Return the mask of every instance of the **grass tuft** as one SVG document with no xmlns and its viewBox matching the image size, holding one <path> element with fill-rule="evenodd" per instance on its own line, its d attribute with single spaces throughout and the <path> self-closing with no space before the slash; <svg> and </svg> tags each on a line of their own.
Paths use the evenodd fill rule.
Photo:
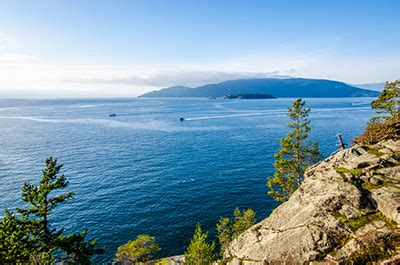
<svg viewBox="0 0 400 265">
<path fill-rule="evenodd" d="M 362 169 L 353 169 L 339 168 L 335 168 L 336 172 L 341 173 L 348 173 L 354 176 L 358 176 L 362 175 L 363 172 Z"/>
<path fill-rule="evenodd" d="M 368 215 L 362 215 L 358 217 L 354 218 L 348 218 L 345 216 L 337 212 L 336 212 L 333 214 L 338 221 L 343 224 L 347 225 L 354 231 L 358 229 L 371 222 L 370 216 Z"/>
</svg>

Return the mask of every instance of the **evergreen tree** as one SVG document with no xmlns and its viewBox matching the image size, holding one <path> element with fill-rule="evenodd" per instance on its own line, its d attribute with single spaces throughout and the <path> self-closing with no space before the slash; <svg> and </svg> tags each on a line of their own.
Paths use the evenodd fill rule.
<svg viewBox="0 0 400 265">
<path fill-rule="evenodd" d="M 146 262 L 156 254 L 160 249 L 159 245 L 156 242 L 155 237 L 147 235 L 141 235 L 137 236 L 135 240 L 132 240 L 122 246 L 118 247 L 118 252 L 116 255 L 117 260 L 124 263 L 141 262 Z"/>
<path fill-rule="evenodd" d="M 220 254 L 222 255 L 228 246 L 230 242 L 256 223 L 255 212 L 251 209 L 241 211 L 238 207 L 234 211 L 234 219 L 232 220 L 228 218 L 221 218 L 217 226 L 218 238 L 220 246 Z"/>
<path fill-rule="evenodd" d="M 64 229 L 56 229 L 51 226 L 49 220 L 50 215 L 56 206 L 71 198 L 73 194 L 72 192 L 61 194 L 56 191 L 65 188 L 69 185 L 64 175 L 58 175 L 63 165 L 57 164 L 57 160 L 50 157 L 46 161 L 46 165 L 42 173 L 42 177 L 38 185 L 33 185 L 25 183 L 22 189 L 22 200 L 29 206 L 26 208 L 17 208 L 18 216 L 6 210 L 6 214 L 1 223 L 0 228 L 0 237 L 9 235 L 7 243 L 1 246 L 0 253 L 1 259 L 10 259 L 14 261 L 41 263 L 51 263 L 55 261 L 57 257 L 61 258 L 62 253 L 67 254 L 68 261 L 82 263 L 90 263 L 90 256 L 96 253 L 100 253 L 104 250 L 95 248 L 96 243 L 95 239 L 89 243 L 85 240 L 87 232 L 85 229 L 81 234 L 72 233 L 67 235 L 63 235 Z"/>
<path fill-rule="evenodd" d="M 304 173 L 307 167 L 321 159 L 321 155 L 318 148 L 318 144 L 306 141 L 310 131 L 310 121 L 308 117 L 310 110 L 309 108 L 305 108 L 305 102 L 300 99 L 298 99 L 293 102 L 292 107 L 288 108 L 288 116 L 293 122 L 287 125 L 292 129 L 285 137 L 280 139 L 281 150 L 274 154 L 275 161 L 274 165 L 275 169 L 274 175 L 267 180 L 267 185 L 269 189 L 268 194 L 272 196 L 275 200 L 283 202 L 287 200 L 290 196 L 298 187 L 302 182 Z"/>
<path fill-rule="evenodd" d="M 373 117 L 370 122 L 378 122 L 381 120 L 394 120 L 399 119 L 400 115 L 400 80 L 397 80 L 391 83 L 387 82 L 383 90 L 378 97 L 378 98 L 371 103 L 371 107 L 374 109 L 378 109 L 377 112 L 379 114 L 384 114 L 381 116 Z"/>
<path fill-rule="evenodd" d="M 232 224 L 230 219 L 228 218 L 221 218 L 219 222 L 218 224 L 217 222 L 217 227 L 218 239 L 220 247 L 220 251 L 221 257 L 229 245 L 232 240 Z"/>
<path fill-rule="evenodd" d="M 252 209 L 248 209 L 245 211 L 240 211 L 237 207 L 234 212 L 235 221 L 234 222 L 232 226 L 232 240 L 236 238 L 245 231 L 249 228 L 256 223 L 255 214 L 255 213 Z"/>
<path fill-rule="evenodd" d="M 8 210 L 5 210 L 5 214 L 2 219 L 0 223 L 0 264 L 12 264 L 16 263 L 20 264 L 27 263 L 30 258 L 32 249 L 31 242 L 29 237 L 29 233 L 13 213 Z"/>
<path fill-rule="evenodd" d="M 185 264 L 194 265 L 206 265 L 211 264 L 215 261 L 216 257 L 214 252 L 215 248 L 215 244 L 214 242 L 211 244 L 207 242 L 208 232 L 203 233 L 200 225 L 198 224 L 196 227 L 193 238 L 184 254 L 185 256 Z"/>
</svg>

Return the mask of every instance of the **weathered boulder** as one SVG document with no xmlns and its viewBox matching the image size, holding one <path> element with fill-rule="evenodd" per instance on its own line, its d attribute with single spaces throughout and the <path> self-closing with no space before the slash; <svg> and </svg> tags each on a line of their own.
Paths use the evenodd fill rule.
<svg viewBox="0 0 400 265">
<path fill-rule="evenodd" d="M 400 195 L 396 180 L 400 178 L 399 161 L 400 141 L 386 141 L 373 146 L 364 146 L 356 145 L 350 148 L 336 152 L 326 159 L 306 170 L 304 181 L 297 191 L 284 203 L 274 210 L 268 218 L 255 225 L 231 242 L 224 254 L 224 261 L 230 264 L 300 264 L 311 262 L 321 264 L 333 264 L 359 259 L 365 246 L 360 243 L 365 236 L 375 230 L 376 242 L 384 238 L 396 238 L 399 231 L 389 224 L 399 223 Z M 397 254 L 389 251 L 379 256 L 392 256 Z M 388 173 L 390 178 L 384 177 Z"/>
<path fill-rule="evenodd" d="M 392 186 L 393 187 L 384 187 L 377 189 L 376 189 L 371 192 L 372 196 L 372 197 L 376 202 L 378 210 L 384 214 L 384 215 L 393 220 L 399 224 L 400 224 L 400 189 L 396 187 Z"/>
</svg>

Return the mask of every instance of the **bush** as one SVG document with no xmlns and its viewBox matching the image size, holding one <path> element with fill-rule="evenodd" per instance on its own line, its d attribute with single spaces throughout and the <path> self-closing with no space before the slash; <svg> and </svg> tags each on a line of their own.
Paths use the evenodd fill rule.
<svg viewBox="0 0 400 265">
<path fill-rule="evenodd" d="M 218 238 L 220 246 L 220 252 L 222 256 L 228 246 L 230 242 L 256 223 L 255 212 L 251 209 L 241 211 L 238 207 L 234 211 L 234 219 L 232 220 L 228 218 L 221 218 L 217 226 Z"/>
<path fill-rule="evenodd" d="M 159 251 L 160 249 L 159 245 L 156 242 L 154 237 L 147 235 L 138 235 L 135 240 L 132 240 L 122 246 L 118 247 L 118 252 L 116 255 L 116 260 L 123 262 L 129 261 L 130 262 L 144 262 L 154 257 L 155 253 Z"/>
<path fill-rule="evenodd" d="M 245 211 L 240 212 L 239 208 L 236 208 L 234 212 L 235 220 L 232 227 L 232 239 L 236 238 L 245 231 L 249 228 L 256 223 L 255 214 L 255 213 L 252 209 L 248 209 Z"/>
<path fill-rule="evenodd" d="M 196 265 L 204 265 L 211 264 L 215 261 L 216 257 L 214 252 L 215 248 L 215 244 L 214 242 L 211 244 L 207 242 L 208 232 L 203 233 L 200 225 L 198 224 L 196 227 L 193 238 L 184 254 L 185 256 L 185 264 Z"/>
<path fill-rule="evenodd" d="M 366 144 L 374 144 L 384 140 L 390 140 L 388 139 L 399 140 L 400 138 L 400 120 L 396 119 L 397 120 L 390 120 L 383 122 L 375 122 L 369 123 L 363 134 L 354 140 L 355 143 Z"/>
</svg>

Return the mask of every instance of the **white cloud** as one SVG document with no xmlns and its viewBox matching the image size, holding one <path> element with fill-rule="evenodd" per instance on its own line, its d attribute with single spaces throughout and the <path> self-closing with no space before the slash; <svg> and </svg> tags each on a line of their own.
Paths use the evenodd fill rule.
<svg viewBox="0 0 400 265">
<path fill-rule="evenodd" d="M 174 85 L 197 86 L 231 79 L 274 76 L 275 75 L 290 75 L 300 77 L 333 79 L 350 83 L 359 83 L 380 82 L 399 78 L 400 58 L 346 56 L 329 49 L 306 52 L 280 51 L 261 52 L 239 56 L 211 64 L 197 63 L 185 63 L 165 65 L 142 64 L 138 65 L 102 65 L 80 64 L 56 64 L 44 63 L 42 59 L 26 53 L 14 53 L 0 52 L 0 97 L 111 97 L 136 96 L 148 91 Z"/>
<path fill-rule="evenodd" d="M 7 44 L 10 40 L 10 38 L 3 34 L 0 34 L 0 49 L 1 49 L 5 48 Z"/>
<path fill-rule="evenodd" d="M 189 86 L 194 87 L 206 84 L 220 82 L 235 79 L 250 78 L 273 77 L 279 77 L 280 71 L 266 72 L 245 72 L 233 71 L 229 72 L 225 71 L 202 71 L 198 70 L 196 71 L 159 71 L 144 75 L 132 75 L 127 77 L 105 78 L 89 78 L 77 80 L 66 80 L 66 82 L 77 83 L 100 84 L 110 84 L 133 85 L 137 85 L 157 87 L 165 87 L 179 85 Z"/>
<path fill-rule="evenodd" d="M 23 53 L 0 53 L 0 64 L 9 63 L 24 63 L 31 62 L 37 60 L 37 59 L 35 56 Z"/>
</svg>

